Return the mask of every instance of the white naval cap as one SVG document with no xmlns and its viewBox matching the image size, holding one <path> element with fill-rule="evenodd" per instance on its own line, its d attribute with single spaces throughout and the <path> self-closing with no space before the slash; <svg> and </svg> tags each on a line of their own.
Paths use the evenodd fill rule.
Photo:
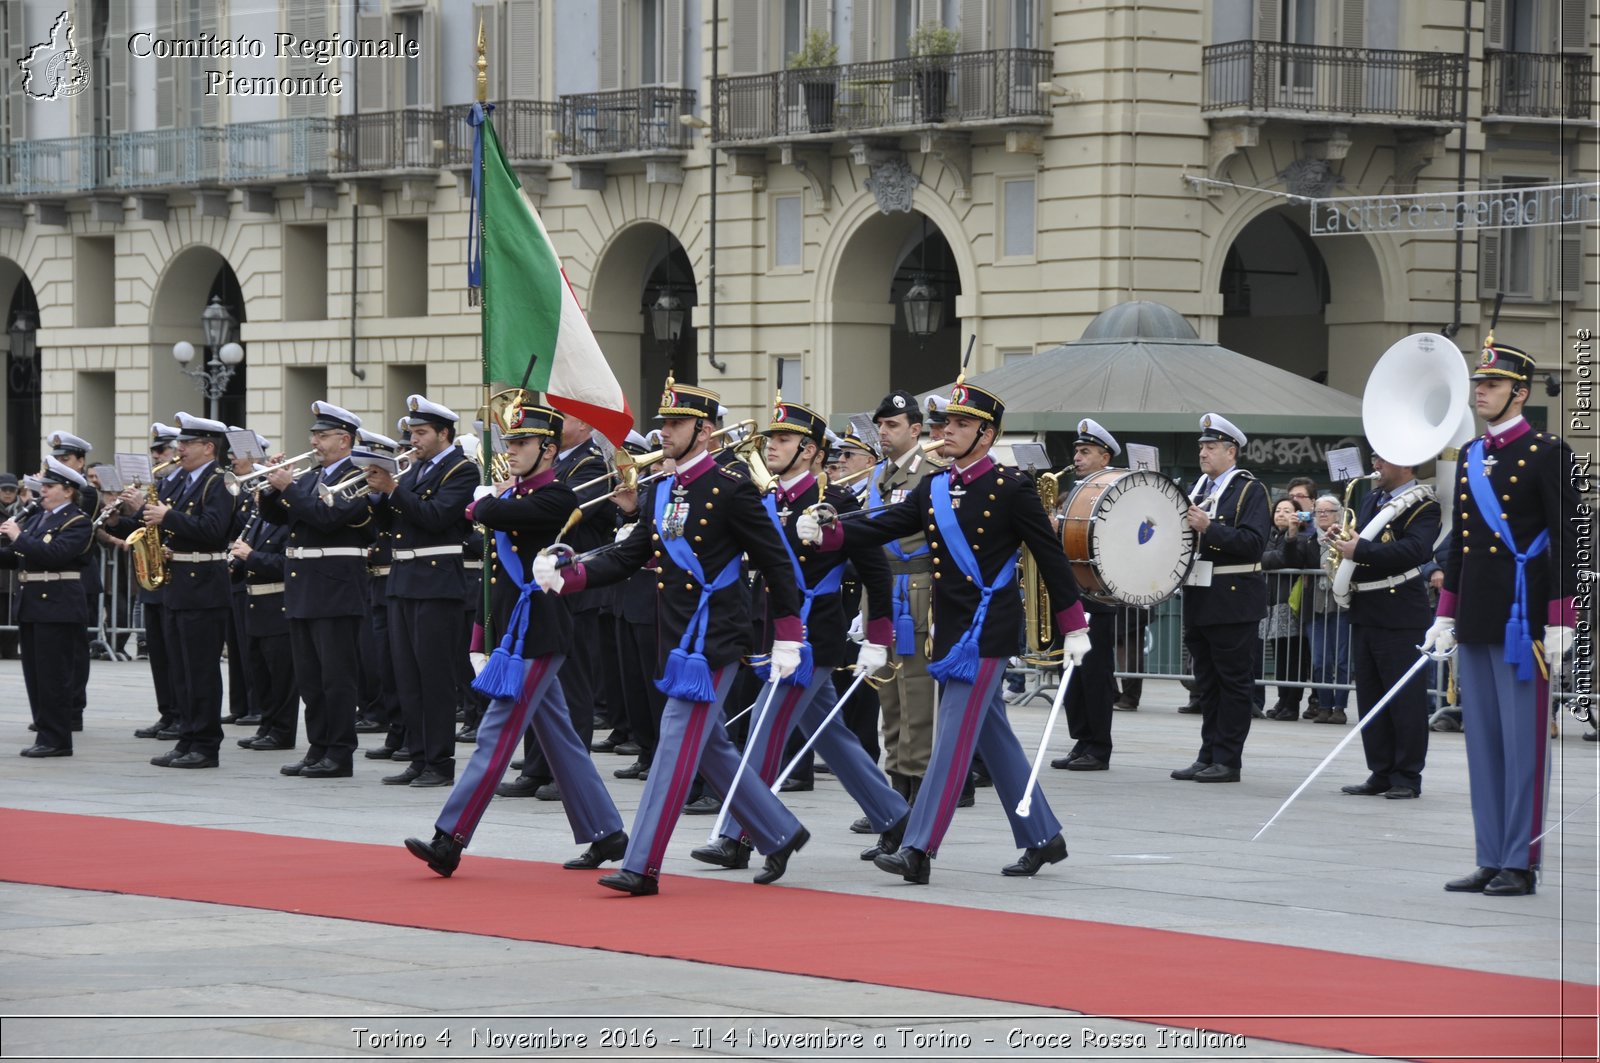
<svg viewBox="0 0 1600 1063">
<path fill-rule="evenodd" d="M 725 419 L 728 413 L 727 407 L 719 403 L 716 408 L 716 420 L 720 421 Z"/>
<path fill-rule="evenodd" d="M 1246 447 L 1248 440 L 1244 433 L 1234 424 L 1219 414 L 1207 413 L 1200 420 L 1201 435 L 1197 439 L 1202 442 L 1209 441 L 1219 441 L 1231 443 L 1240 448 Z"/>
<path fill-rule="evenodd" d="M 659 429 L 653 429 L 645 436 L 647 448 L 660 448 L 662 444 L 662 436 Z"/>
<path fill-rule="evenodd" d="M 70 453 L 75 453 L 81 456 L 86 456 L 93 448 L 92 444 L 73 434 L 63 431 L 54 431 L 47 438 L 48 443 L 57 457 Z"/>
<path fill-rule="evenodd" d="M 637 448 L 641 451 L 645 451 L 649 450 L 649 443 L 645 436 L 640 433 L 636 430 L 630 429 L 625 439 L 624 444 L 626 447 Z"/>
<path fill-rule="evenodd" d="M 42 483 L 56 483 L 79 488 L 87 487 L 87 481 L 85 477 L 76 471 L 50 456 L 45 456 L 46 467 L 39 477 Z"/>
<path fill-rule="evenodd" d="M 181 431 L 176 427 L 157 422 L 151 425 L 151 449 L 163 449 L 175 443 Z"/>
<path fill-rule="evenodd" d="M 359 417 L 340 407 L 322 400 L 312 402 L 312 411 L 315 417 L 311 426 L 311 431 L 334 430 L 343 431 L 353 435 L 360 429 L 362 422 Z"/>
<path fill-rule="evenodd" d="M 1093 419 L 1083 418 L 1078 424 L 1075 444 L 1099 445 L 1109 451 L 1112 456 L 1119 456 L 1121 452 L 1120 444 L 1110 432 Z"/>
<path fill-rule="evenodd" d="M 397 441 L 389 437 L 361 427 L 357 433 L 362 445 L 369 449 L 379 449 L 392 455 L 399 452 L 401 445 Z"/>
<path fill-rule="evenodd" d="M 947 413 L 950 403 L 950 399 L 944 396 L 936 395 L 930 395 L 926 402 L 927 419 L 932 423 L 938 424 L 947 422 L 948 418 Z"/>
<path fill-rule="evenodd" d="M 209 440 L 217 443 L 220 449 L 225 448 L 228 426 L 222 422 L 180 411 L 175 415 L 179 428 L 178 442 Z"/>
<path fill-rule="evenodd" d="M 444 406 L 434 402 L 419 394 L 411 394 L 407 400 L 407 406 L 410 413 L 406 420 L 408 427 L 423 425 L 432 425 L 453 427 L 459 422 L 459 417 L 455 412 Z"/>
</svg>

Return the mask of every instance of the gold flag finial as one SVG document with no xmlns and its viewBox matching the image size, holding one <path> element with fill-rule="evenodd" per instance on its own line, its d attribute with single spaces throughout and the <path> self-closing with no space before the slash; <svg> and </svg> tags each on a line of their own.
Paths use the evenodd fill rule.
<svg viewBox="0 0 1600 1063">
<path fill-rule="evenodd" d="M 481 104 L 487 102 L 488 92 L 486 46 L 486 35 L 483 21 L 480 17 L 477 37 L 476 82 L 477 101 Z"/>
</svg>

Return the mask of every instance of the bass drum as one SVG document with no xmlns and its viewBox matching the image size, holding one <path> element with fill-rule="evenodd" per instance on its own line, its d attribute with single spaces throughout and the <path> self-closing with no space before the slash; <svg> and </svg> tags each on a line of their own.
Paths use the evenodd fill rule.
<svg viewBox="0 0 1600 1063">
<path fill-rule="evenodd" d="M 1104 469 L 1081 480 L 1068 496 L 1060 526 L 1061 540 L 1075 577 L 1085 597 L 1103 604 L 1150 608 L 1173 596 L 1183 585 L 1195 558 L 1196 534 L 1184 521 L 1190 502 L 1180 485 L 1163 474 L 1147 470 Z"/>
</svg>

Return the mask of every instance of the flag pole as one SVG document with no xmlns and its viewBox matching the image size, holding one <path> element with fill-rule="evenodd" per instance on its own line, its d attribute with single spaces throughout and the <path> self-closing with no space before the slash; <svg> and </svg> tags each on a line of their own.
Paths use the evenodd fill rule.
<svg viewBox="0 0 1600 1063">
<path fill-rule="evenodd" d="M 472 178 L 478 231 L 472 234 L 469 221 L 469 244 L 475 236 L 480 257 L 487 223 L 483 214 L 484 200 L 481 194 L 483 173 L 482 124 L 488 121 L 487 41 L 484 20 L 480 17 L 476 42 L 476 106 L 474 110 L 474 171 Z M 492 427 L 490 363 L 486 331 L 480 326 L 483 378 L 482 398 L 483 422 L 479 440 L 481 473 L 484 483 L 492 485 Z M 482 563 L 483 644 L 485 653 L 495 645 L 492 612 L 492 536 L 484 533 Z M 469 247 L 469 304 L 482 305 L 484 288 L 480 258 L 475 264 Z"/>
</svg>

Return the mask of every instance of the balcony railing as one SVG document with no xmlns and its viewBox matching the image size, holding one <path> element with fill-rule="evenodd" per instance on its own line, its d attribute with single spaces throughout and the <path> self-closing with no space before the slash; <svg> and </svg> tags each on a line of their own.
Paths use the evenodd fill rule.
<svg viewBox="0 0 1600 1063">
<path fill-rule="evenodd" d="M 1325 116 L 1378 118 L 1430 124 L 1453 122 L 1459 117 L 1458 93 L 1463 85 L 1461 57 L 1444 52 L 1415 52 L 1291 44 L 1265 41 L 1243 40 L 1204 48 L 1205 112 L 1234 111 L 1263 116 Z"/>
<path fill-rule="evenodd" d="M 102 186 L 109 166 L 107 138 L 96 135 L 44 140 L 17 140 L 1 148 L 5 161 L 0 167 L 0 175 L 5 181 L 0 186 L 0 195 L 15 197 L 64 195 L 91 191 Z"/>
<path fill-rule="evenodd" d="M 437 169 L 446 165 L 450 154 L 449 118 L 442 110 L 406 109 L 341 116 L 337 119 L 338 147 L 332 171 L 339 174 L 374 173 Z"/>
<path fill-rule="evenodd" d="M 718 79 L 715 90 L 720 94 L 719 125 L 715 135 L 719 142 L 759 141 L 813 134 L 837 134 L 885 128 L 996 122 L 1019 118 L 1049 118 L 1048 102 L 1039 91 L 1039 83 L 1050 81 L 1051 53 L 1039 49 L 1002 49 L 928 58 L 906 58 L 855 63 L 827 68 L 783 70 L 762 74 Z"/>
<path fill-rule="evenodd" d="M 1587 118 L 1592 100 L 1593 57 L 1586 55 L 1540 54 L 1508 52 L 1492 52 L 1485 55 L 1482 111 L 1485 116 L 1582 120 Z"/>
<path fill-rule="evenodd" d="M 561 104 L 553 101 L 519 100 L 494 102 L 491 118 L 503 150 L 511 162 L 546 161 L 561 153 L 553 135 L 561 131 Z M 467 120 L 471 105 L 452 105 L 445 108 L 450 136 L 450 165 L 470 166 L 473 130 Z"/>
<path fill-rule="evenodd" d="M 217 185 L 221 182 L 223 149 L 226 139 L 225 131 L 217 127 L 188 127 L 117 134 L 110 136 L 111 159 L 108 186 L 120 190 L 208 185 Z"/>
<path fill-rule="evenodd" d="M 288 119 L 243 123 L 227 127 L 227 149 L 223 175 L 224 181 L 244 183 L 282 180 L 323 175 L 329 173 L 331 148 L 337 143 L 337 128 L 335 119 L 324 117 L 300 117 Z"/>
<path fill-rule="evenodd" d="M 565 156 L 585 156 L 664 152 L 688 152 L 690 145 L 690 131 L 679 122 L 679 116 L 694 111 L 696 95 L 695 91 L 655 87 L 642 87 L 618 91 L 565 95 L 560 98 L 561 138 L 558 151 Z"/>
</svg>

